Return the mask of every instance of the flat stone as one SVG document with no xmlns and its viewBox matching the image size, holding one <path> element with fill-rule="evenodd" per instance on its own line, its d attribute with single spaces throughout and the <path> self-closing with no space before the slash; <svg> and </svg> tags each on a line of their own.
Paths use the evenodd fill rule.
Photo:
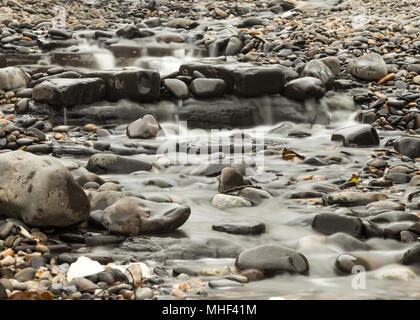
<svg viewBox="0 0 420 320">
<path fill-rule="evenodd" d="M 312 228 L 319 232 L 330 235 L 339 232 L 343 232 L 348 234 L 357 238 L 361 238 L 363 228 L 362 221 L 360 218 L 348 216 L 332 213 L 322 213 L 315 216 L 312 223 Z"/>
<path fill-rule="evenodd" d="M 331 141 L 342 141 L 343 145 L 347 147 L 360 147 L 375 146 L 379 145 L 379 138 L 376 129 L 372 126 L 368 124 L 360 124 L 339 129 L 332 134 Z"/>
<path fill-rule="evenodd" d="M 245 269 L 256 269 L 269 274 L 273 274 L 285 272 L 299 273 L 304 274 L 309 271 L 309 265 L 307 259 L 301 254 L 291 249 L 278 245 L 262 245 L 260 246 L 246 250 L 239 255 L 236 260 L 235 266 L 242 270 Z"/>
<path fill-rule="evenodd" d="M 258 221 L 254 221 L 247 220 L 243 221 L 226 221 L 216 224 L 212 226 L 213 230 L 229 233 L 236 234 L 251 235 L 256 234 L 260 234 L 265 232 L 265 224 Z"/>
<path fill-rule="evenodd" d="M 33 100 L 45 103 L 58 107 L 70 107 L 75 105 L 88 104 L 98 101 L 104 98 L 105 94 L 105 85 L 102 79 L 98 78 L 86 78 L 82 79 L 53 79 L 45 81 L 37 85 L 33 89 Z"/>
</svg>

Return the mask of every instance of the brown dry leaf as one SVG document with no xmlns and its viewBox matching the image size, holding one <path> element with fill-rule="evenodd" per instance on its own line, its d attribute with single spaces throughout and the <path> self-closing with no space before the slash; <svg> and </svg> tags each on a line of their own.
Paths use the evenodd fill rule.
<svg viewBox="0 0 420 320">
<path fill-rule="evenodd" d="M 282 158 L 285 160 L 294 160 L 292 159 L 297 158 L 304 161 L 305 157 L 301 155 L 290 149 L 284 149 L 282 153 Z"/>
</svg>

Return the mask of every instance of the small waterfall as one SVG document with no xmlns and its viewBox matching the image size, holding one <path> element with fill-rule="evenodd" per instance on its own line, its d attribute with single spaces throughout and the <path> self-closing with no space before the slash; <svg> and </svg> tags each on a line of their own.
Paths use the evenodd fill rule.
<svg viewBox="0 0 420 320">
<path fill-rule="evenodd" d="M 80 38 L 79 41 L 82 41 L 79 47 L 81 52 L 90 53 L 92 54 L 95 60 L 98 69 L 101 70 L 105 70 L 112 69 L 116 67 L 116 60 L 112 52 L 104 48 L 100 48 L 97 44 L 90 44 L 87 39 Z"/>
<path fill-rule="evenodd" d="M 115 58 L 112 53 L 108 50 L 104 49 L 100 49 L 100 51 L 93 54 L 96 61 L 97 65 L 100 70 L 104 70 L 111 69 L 115 68 L 116 63 L 115 62 Z"/>
</svg>

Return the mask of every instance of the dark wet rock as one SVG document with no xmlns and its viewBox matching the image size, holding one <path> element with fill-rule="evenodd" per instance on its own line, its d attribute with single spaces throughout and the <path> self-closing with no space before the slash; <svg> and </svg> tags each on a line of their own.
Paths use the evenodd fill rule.
<svg viewBox="0 0 420 320">
<path fill-rule="evenodd" d="M 129 124 L 126 130 L 126 133 L 129 138 L 140 138 L 145 139 L 155 137 L 161 128 L 159 124 L 155 118 L 151 115 L 145 115 L 145 116 Z"/>
<path fill-rule="evenodd" d="M 101 71 L 97 71 L 86 73 L 84 77 L 93 78 L 99 78 L 103 80 L 105 84 L 105 98 L 109 101 L 117 101 L 121 99 L 130 99 L 134 101 L 152 101 L 158 99 L 160 95 L 160 77 L 159 72 L 151 70 L 147 70 L 136 68 L 125 68 L 124 70 L 118 69 Z"/>
<path fill-rule="evenodd" d="M 297 74 L 292 70 L 285 67 L 261 67 L 245 68 L 236 68 L 232 74 L 235 84 L 234 90 L 237 95 L 244 97 L 253 97 L 268 94 L 275 94 L 281 92 L 286 81 L 292 79 L 297 78 Z"/>
<path fill-rule="evenodd" d="M 60 79 L 77 79 L 81 78 L 81 74 L 77 72 L 73 71 L 64 71 L 64 72 L 57 74 L 46 76 L 40 77 L 42 78 L 33 79 L 27 86 L 34 87 L 39 84 L 40 84 L 45 81 L 49 80 Z M 33 95 L 33 88 L 32 90 L 32 97 Z"/>
<path fill-rule="evenodd" d="M 192 81 L 189 88 L 191 92 L 195 97 L 202 98 L 214 98 L 219 97 L 223 95 L 226 89 L 226 83 L 221 79 L 201 78 L 197 78 Z"/>
<path fill-rule="evenodd" d="M 0 170 L 1 174 L 4 178 L 0 186 L 1 199 L 0 206 L 2 213 L 8 216 L 21 219 L 30 225 L 39 226 L 66 226 L 74 224 L 87 219 L 90 208 L 88 200 L 84 192 L 76 182 L 69 171 L 59 162 L 53 158 L 36 156 L 30 153 L 22 151 L 16 151 L 7 153 L 1 155 Z M 20 175 L 15 175 L 15 169 Z"/>
<path fill-rule="evenodd" d="M 226 93 L 234 93 L 242 97 L 254 97 L 262 95 L 280 93 L 285 82 L 297 78 L 298 74 L 292 69 L 283 66 L 269 67 L 258 67 L 240 66 L 236 64 L 231 65 L 223 64 L 193 63 L 181 65 L 180 70 L 180 74 L 192 76 L 196 70 L 208 78 L 218 78 L 224 80 L 226 84 Z"/>
<path fill-rule="evenodd" d="M 249 28 L 255 25 L 262 25 L 262 21 L 260 18 L 256 17 L 249 17 L 251 18 L 247 18 L 240 22 L 237 26 L 239 28 Z"/>
<path fill-rule="evenodd" d="M 303 165 L 304 164 L 315 166 L 323 166 L 328 165 L 328 162 L 324 160 L 317 157 L 311 157 L 302 161 Z"/>
<path fill-rule="evenodd" d="M 122 243 L 125 239 L 125 237 L 123 236 L 111 235 L 107 235 L 96 233 L 92 233 L 90 232 L 85 234 L 84 239 L 87 246 L 93 247 L 102 246 L 113 245 Z M 101 224 L 103 220 L 103 215 L 101 215 Z"/>
<path fill-rule="evenodd" d="M 249 126 L 258 122 L 259 116 L 258 111 L 255 106 L 251 101 L 236 101 L 224 99 L 213 99 L 211 100 L 201 100 L 197 101 L 193 100 L 185 100 L 184 107 L 178 111 L 179 120 L 187 121 L 189 127 L 214 128 L 224 128 L 227 126 Z"/>
<path fill-rule="evenodd" d="M 326 243 L 339 246 L 344 250 L 347 251 L 368 250 L 370 249 L 370 246 L 366 243 L 348 234 L 341 232 L 337 232 L 327 237 Z"/>
<path fill-rule="evenodd" d="M 46 137 L 46 134 L 40 130 L 35 127 L 29 127 L 26 131 L 26 133 L 32 136 L 33 136 L 37 137 L 40 141 L 44 141 Z"/>
<path fill-rule="evenodd" d="M 225 51 L 225 55 L 228 56 L 232 56 L 238 54 L 241 50 L 243 46 L 242 42 L 239 38 L 235 37 L 231 37 L 228 42 Z"/>
<path fill-rule="evenodd" d="M 132 25 L 128 25 L 128 26 L 122 28 L 116 31 L 116 35 L 127 39 L 142 38 L 153 36 L 155 34 L 153 31 L 145 29 L 139 29 Z"/>
<path fill-rule="evenodd" d="M 336 131 L 332 134 L 331 141 L 342 141 L 343 145 L 349 147 L 360 147 L 375 146 L 379 145 L 379 138 L 376 129 L 372 126 L 368 124 L 359 124 L 361 125 L 356 125 L 343 128 Z"/>
<path fill-rule="evenodd" d="M 124 197 L 109 207 L 104 210 L 103 221 L 104 226 L 110 231 L 114 233 L 127 234 L 139 234 L 165 232 L 172 231 L 183 225 L 190 215 L 190 208 L 174 203 L 158 203 L 133 197 Z"/>
<path fill-rule="evenodd" d="M 17 115 L 18 114 L 24 114 L 28 112 L 29 108 L 29 104 L 28 99 L 20 99 L 16 104 L 14 108 Z"/>
<path fill-rule="evenodd" d="M 66 264 L 64 263 L 70 264 L 74 263 L 77 259 L 77 258 L 69 254 L 64 253 L 59 255 L 58 254 L 57 260 L 59 264 Z"/>
<path fill-rule="evenodd" d="M 80 186 L 84 186 L 86 183 L 90 182 L 94 182 L 100 185 L 104 184 L 105 182 L 102 178 L 95 174 L 90 172 L 89 172 L 82 175 L 78 178 L 76 180 Z"/>
<path fill-rule="evenodd" d="M 229 233 L 236 234 L 250 235 L 256 234 L 260 234 L 265 232 L 265 224 L 261 222 L 257 221 L 245 220 L 240 221 L 226 221 L 216 224 L 212 226 L 213 230 Z"/>
<path fill-rule="evenodd" d="M 245 185 L 245 183 L 242 175 L 239 171 L 234 168 L 230 167 L 225 167 L 221 172 L 220 181 L 218 189 L 218 191 L 222 193 L 226 190 Z"/>
<path fill-rule="evenodd" d="M 24 151 L 32 153 L 37 154 L 48 154 L 52 152 L 53 150 L 52 146 L 48 144 L 40 144 L 36 145 L 31 145 L 26 147 Z"/>
<path fill-rule="evenodd" d="M 341 254 L 336 258 L 335 263 L 335 267 L 338 273 L 341 274 L 353 274 L 357 272 L 358 271 L 363 270 L 367 271 L 369 270 L 369 266 L 367 262 L 363 259 L 357 257 L 353 255 L 347 254 Z"/>
<path fill-rule="evenodd" d="M 312 228 L 319 232 L 330 235 L 339 232 L 343 232 L 357 238 L 361 238 L 362 234 L 362 221 L 360 218 L 332 213 L 322 213 L 315 216 L 312 223 Z"/>
<path fill-rule="evenodd" d="M 163 82 L 164 87 L 173 95 L 177 98 L 180 99 L 184 99 L 188 98 L 189 94 L 189 91 L 187 86 L 183 81 L 176 79 L 164 79 Z"/>
<path fill-rule="evenodd" d="M 33 88 L 33 100 L 45 103 L 58 107 L 68 107 L 83 104 L 89 104 L 103 99 L 105 94 L 105 86 L 103 80 L 98 78 L 86 78 L 82 79 L 55 79 L 44 81 Z"/>
<path fill-rule="evenodd" d="M 8 68 L 4 68 L 0 69 L 0 89 L 7 90 L 11 90 L 26 86 L 29 82 L 30 78 L 27 74 L 20 69 L 16 67 L 6 67 Z"/>
<path fill-rule="evenodd" d="M 213 280 L 209 281 L 209 287 L 216 289 L 219 288 L 224 288 L 239 287 L 244 285 L 236 281 L 225 279 L 219 279 L 217 280 Z"/>
<path fill-rule="evenodd" d="M 411 64 L 413 65 L 409 65 L 406 70 L 409 72 L 417 72 L 415 73 L 420 74 L 420 64 Z"/>
<path fill-rule="evenodd" d="M 173 270 L 173 276 L 175 276 L 175 277 L 181 274 L 187 274 L 187 275 L 195 277 L 198 276 L 198 273 L 195 271 L 185 267 L 175 267 Z"/>
<path fill-rule="evenodd" d="M 221 163 L 209 163 L 201 165 L 197 168 L 195 169 L 190 173 L 193 175 L 197 175 L 211 177 L 219 176 L 224 168 L 229 167 L 230 167 L 230 165 L 226 163 L 227 164 Z"/>
<path fill-rule="evenodd" d="M 323 84 L 326 88 L 330 88 L 333 86 L 334 82 L 334 75 L 330 69 L 321 61 L 317 59 L 316 59 L 309 61 L 305 66 L 301 75 L 304 77 L 313 77 L 319 79 Z"/>
<path fill-rule="evenodd" d="M 322 97 L 325 93 L 325 88 L 323 84 L 319 79 L 312 77 L 305 77 L 297 79 L 288 82 L 284 87 L 284 95 L 289 98 L 297 100 L 303 100 L 311 98 L 318 98 Z"/>
<path fill-rule="evenodd" d="M 86 167 L 90 171 L 96 173 L 131 173 L 137 171 L 150 171 L 152 167 L 150 163 L 140 160 L 132 158 L 128 158 L 111 154 L 96 154 L 91 156 Z"/>
<path fill-rule="evenodd" d="M 388 70 L 387 66 L 383 58 L 379 54 L 375 53 L 370 53 L 350 61 L 347 65 L 347 71 L 356 77 L 365 80 L 379 80 L 388 74 Z"/>
<path fill-rule="evenodd" d="M 387 238 L 391 238 L 398 239 L 400 238 L 400 233 L 403 231 L 411 231 L 420 234 L 420 224 L 419 222 L 407 221 L 402 221 L 400 222 L 394 222 L 387 224 L 382 227 L 383 229 L 383 236 Z"/>
<path fill-rule="evenodd" d="M 176 18 L 169 21 L 168 20 L 167 26 L 171 28 L 179 28 L 190 29 L 195 28 L 198 24 L 198 23 L 189 19 L 183 18 Z"/>
<path fill-rule="evenodd" d="M 384 200 L 388 199 L 387 195 L 378 193 L 374 193 L 352 192 L 342 192 L 338 193 L 333 193 L 325 196 L 325 201 L 329 204 L 337 204 L 345 206 L 357 206 L 366 205 L 372 202 Z"/>
<path fill-rule="evenodd" d="M 405 252 L 401 260 L 401 264 L 406 265 L 410 265 L 420 263 L 420 244 L 416 245 Z"/>
<path fill-rule="evenodd" d="M 304 274 L 308 273 L 309 269 L 309 265 L 307 259 L 301 254 L 289 248 L 278 245 L 262 245 L 257 247 L 243 251 L 236 259 L 235 266 L 242 270 L 247 269 L 256 269 L 268 274 L 273 274 L 285 272 L 288 272 Z"/>
<path fill-rule="evenodd" d="M 413 158 L 420 157 L 420 138 L 410 137 L 402 137 L 395 142 L 394 145 L 395 150 L 408 157 Z"/>
<path fill-rule="evenodd" d="M 56 37 L 64 39 L 71 39 L 73 35 L 72 31 L 65 29 L 53 28 L 48 31 L 49 36 Z"/>
</svg>

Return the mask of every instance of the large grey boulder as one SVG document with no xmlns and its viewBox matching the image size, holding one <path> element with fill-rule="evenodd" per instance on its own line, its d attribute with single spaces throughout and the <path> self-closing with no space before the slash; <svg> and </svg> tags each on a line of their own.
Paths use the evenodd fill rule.
<svg viewBox="0 0 420 320">
<path fill-rule="evenodd" d="M 310 98 L 321 98 L 326 92 L 325 86 L 322 81 L 317 78 L 308 76 L 309 77 L 304 77 L 293 80 L 287 83 L 284 87 L 284 95 L 288 98 L 300 101 Z"/>
<path fill-rule="evenodd" d="M 0 71 L 0 89 L 8 90 L 12 90 L 17 88 L 26 86 L 30 80 L 30 77 L 24 72 L 20 69 L 16 67 L 7 67 L 5 68 L 1 68 Z"/>
<path fill-rule="evenodd" d="M 288 272 L 304 274 L 308 273 L 309 269 L 309 265 L 306 257 L 296 251 L 286 247 L 278 245 L 263 245 L 243 251 L 237 258 L 235 264 L 240 270 L 249 269 L 256 269 L 262 271 L 266 274 L 275 274 L 284 272 Z"/>
<path fill-rule="evenodd" d="M 172 231 L 183 225 L 190 215 L 190 208 L 176 203 L 159 203 L 134 197 L 123 197 L 112 205 L 105 209 L 102 221 L 103 225 L 111 232 L 119 234 L 137 234 L 158 233 Z"/>
<path fill-rule="evenodd" d="M 351 73 L 355 77 L 365 80 L 379 80 L 388 74 L 388 68 L 384 60 L 379 54 L 375 53 L 369 53 L 358 58 L 350 60 L 347 65 L 347 72 Z"/>
<path fill-rule="evenodd" d="M 64 78 L 60 79 L 53 79 L 45 81 L 37 85 L 33 89 L 33 100 L 45 103 L 58 107 L 70 107 L 75 105 L 88 104 L 104 99 L 105 94 L 105 85 L 102 79 L 98 78 L 67 79 Z"/>
<path fill-rule="evenodd" d="M 45 156 L 36 156 L 31 153 L 22 151 L 12 151 L 0 155 L 0 195 L 0 212 L 7 216 L 19 219 L 32 226 L 64 227 L 78 223 L 88 218 L 90 206 L 87 196 L 74 179 L 69 170 L 54 158 Z"/>
</svg>

